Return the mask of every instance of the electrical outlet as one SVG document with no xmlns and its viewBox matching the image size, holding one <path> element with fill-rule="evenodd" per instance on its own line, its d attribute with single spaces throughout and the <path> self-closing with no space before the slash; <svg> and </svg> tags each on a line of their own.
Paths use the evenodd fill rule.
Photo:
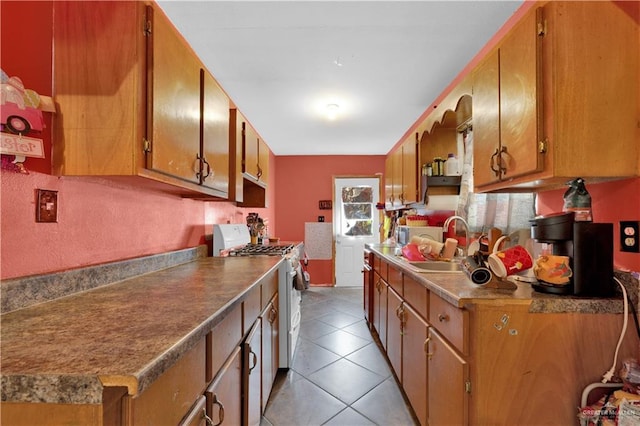
<svg viewBox="0 0 640 426">
<path fill-rule="evenodd" d="M 58 208 L 57 195 L 57 191 L 37 189 L 36 214 L 36 222 L 57 222 L 57 214 Z"/>
<path fill-rule="evenodd" d="M 620 221 L 620 237 L 621 251 L 625 252 L 629 252 L 640 253 L 640 237 L 639 233 L 640 225 L 640 221 Z"/>
</svg>

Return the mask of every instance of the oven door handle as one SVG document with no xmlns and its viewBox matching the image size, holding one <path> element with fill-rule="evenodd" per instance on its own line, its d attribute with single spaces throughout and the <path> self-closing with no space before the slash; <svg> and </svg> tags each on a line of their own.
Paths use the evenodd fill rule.
<svg viewBox="0 0 640 426">
<path fill-rule="evenodd" d="M 292 323 L 292 331 L 294 330 L 300 325 L 301 321 L 301 312 L 299 309 L 295 314 Z"/>
</svg>

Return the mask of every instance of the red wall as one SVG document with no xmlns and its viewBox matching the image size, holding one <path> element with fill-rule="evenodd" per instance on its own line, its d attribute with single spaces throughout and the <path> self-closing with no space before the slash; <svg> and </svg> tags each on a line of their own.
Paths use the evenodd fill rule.
<svg viewBox="0 0 640 426">
<path fill-rule="evenodd" d="M 276 195 L 278 236 L 284 240 L 304 240 L 304 222 L 317 222 L 318 216 L 323 215 L 326 222 L 332 222 L 332 210 L 319 210 L 318 200 L 333 200 L 333 176 L 370 176 L 384 173 L 384 156 L 277 156 L 276 161 L 276 166 L 278 173 L 276 183 L 278 190 Z M 334 282 L 332 264 L 331 260 L 310 260 L 309 269 L 312 284 L 328 284 Z"/>
<path fill-rule="evenodd" d="M 331 211 L 318 210 L 318 200 L 332 199 L 332 177 L 338 175 L 371 175 L 384 172 L 384 156 L 331 156 L 275 157 L 271 155 L 270 161 L 268 209 L 242 209 L 229 202 L 203 203 L 118 185 L 96 178 L 61 178 L 50 176 L 50 158 L 38 159 L 28 158 L 25 164 L 32 174 L 23 176 L 2 170 L 0 205 L 0 279 L 44 273 L 189 247 L 204 243 L 213 223 L 243 223 L 247 213 L 253 211 L 268 219 L 272 234 L 286 240 L 304 240 L 304 222 L 314 222 L 321 213 L 331 222 Z M 44 95 L 51 95 L 51 2 L 13 2 L 4 0 L 0 2 L 1 26 L 0 66 L 10 75 L 22 78 L 26 86 Z M 640 177 L 623 181 L 587 185 L 594 201 L 594 219 L 599 222 L 614 222 L 617 234 L 620 220 L 640 220 Z M 35 222 L 35 192 L 37 188 L 59 191 L 59 221 L 55 224 Z M 333 282 L 331 261 L 311 261 L 310 271 L 314 285 Z M 540 193 L 538 214 L 562 210 L 562 190 Z M 640 271 L 640 254 L 619 253 L 619 241 L 615 237 L 615 263 L 619 267 Z M 50 114 L 45 113 L 48 127 L 42 135 L 48 152 L 51 145 Z M 29 16 L 30 25 L 24 25 L 24 16 Z"/>
<path fill-rule="evenodd" d="M 271 154 L 267 209 L 242 209 L 229 202 L 200 202 L 115 184 L 100 178 L 68 178 L 51 176 L 50 156 L 44 159 L 27 158 L 25 165 L 31 174 L 25 175 L 1 170 L 1 198 L 0 279 L 4 279 L 45 273 L 191 247 L 204 243 L 213 223 L 244 223 L 247 212 L 254 211 L 270 219 L 275 232 L 275 157 Z M 7 74 L 20 77 L 26 87 L 48 96 L 52 95 L 51 21 L 52 15 L 52 2 L 14 2 L 2 1 L 0 5 L 1 25 L 1 50 L 0 65 Z M 35 223 L 35 192 L 38 188 L 58 191 L 58 223 Z M 51 114 L 45 113 L 47 128 L 40 136 L 45 142 L 45 152 L 51 152 Z M 24 25 L 26 16 L 30 25 Z"/>
<path fill-rule="evenodd" d="M 640 178 L 629 179 L 595 184 L 590 184 L 587 180 L 587 189 L 592 199 L 593 222 L 614 223 L 614 263 L 616 268 L 625 270 L 640 271 L 640 254 L 636 253 L 621 252 L 619 235 L 620 231 L 619 221 L 635 220 L 640 222 Z M 563 195 L 567 188 L 563 189 L 541 192 L 537 201 L 537 214 L 546 214 L 563 211 Z"/>
</svg>

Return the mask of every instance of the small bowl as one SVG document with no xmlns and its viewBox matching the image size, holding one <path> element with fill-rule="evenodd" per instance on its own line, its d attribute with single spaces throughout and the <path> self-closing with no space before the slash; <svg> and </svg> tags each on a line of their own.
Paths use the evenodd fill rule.
<svg viewBox="0 0 640 426">
<path fill-rule="evenodd" d="M 271 243 L 278 243 L 280 239 L 278 238 L 271 238 L 270 236 L 269 241 Z"/>
</svg>

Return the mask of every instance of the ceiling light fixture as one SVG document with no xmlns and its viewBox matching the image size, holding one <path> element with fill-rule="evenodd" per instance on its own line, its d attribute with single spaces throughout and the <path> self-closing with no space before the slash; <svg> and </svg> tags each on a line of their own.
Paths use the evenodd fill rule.
<svg viewBox="0 0 640 426">
<path fill-rule="evenodd" d="M 326 105 L 326 114 L 328 119 L 331 120 L 335 120 L 337 117 L 338 112 L 339 108 L 339 104 L 332 103 Z"/>
</svg>

